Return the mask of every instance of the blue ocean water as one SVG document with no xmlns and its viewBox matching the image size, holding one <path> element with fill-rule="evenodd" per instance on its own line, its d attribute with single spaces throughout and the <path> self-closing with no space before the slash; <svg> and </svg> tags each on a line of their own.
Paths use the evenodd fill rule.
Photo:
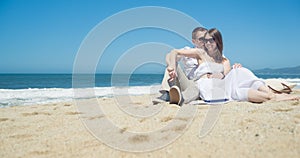
<svg viewBox="0 0 300 158">
<path fill-rule="evenodd" d="M 72 88 L 72 74 L 0 74 L 0 89 L 23 89 L 44 88 Z M 114 75 L 108 74 L 98 74 L 94 75 L 95 81 L 92 87 L 100 87 L 123 86 L 142 86 L 159 85 L 163 78 L 163 74 L 134 74 L 130 75 L 124 74 L 118 74 Z M 284 75 L 276 74 L 257 74 L 255 75 L 262 79 L 277 78 L 286 79 L 292 82 L 299 83 L 300 75 L 292 75 L 282 74 Z M 85 88 L 91 87 L 90 85 Z M 85 76 L 92 77 L 87 75 Z"/>
<path fill-rule="evenodd" d="M 79 89 L 85 91 L 89 91 L 92 89 L 95 93 L 94 97 L 110 97 L 117 94 L 115 93 L 121 93 L 120 95 L 128 94 L 132 95 L 149 94 L 157 93 L 162 79 L 164 75 L 158 74 L 132 74 L 134 75 L 120 74 L 115 75 L 107 74 L 85 75 L 75 75 L 73 78 L 72 74 L 0 74 L 0 107 L 3 107 L 19 105 L 25 105 L 40 104 L 60 102 L 68 101 L 72 101 L 74 97 L 74 89 Z M 127 87 L 126 91 L 123 89 L 115 91 L 113 87 Z M 73 79 L 75 79 L 76 83 L 80 83 L 73 86 Z M 83 96 L 80 98 L 90 98 L 92 97 Z"/>
<path fill-rule="evenodd" d="M 95 93 L 95 97 L 109 97 L 115 95 L 114 87 L 129 87 L 124 94 L 137 95 L 158 93 L 163 76 L 162 74 L 134 74 L 130 75 L 122 74 L 113 75 L 109 74 L 98 74 L 90 76 L 88 75 L 80 75 L 75 77 L 79 83 L 84 83 L 74 86 L 73 85 L 72 74 L 0 74 L 0 107 L 3 107 L 19 105 L 24 105 L 41 104 L 67 101 L 71 101 L 74 97 L 74 89 L 83 89 L 84 92 L 88 89 L 92 89 Z M 274 74 L 256 74 L 259 78 L 266 79 L 284 79 L 289 82 L 297 83 L 297 88 L 300 88 L 300 75 Z M 92 84 L 85 84 L 87 77 L 89 80 L 92 76 L 94 79 Z M 122 89 L 117 92 L 125 92 Z"/>
<path fill-rule="evenodd" d="M 0 89 L 13 89 L 46 88 L 72 88 L 72 74 L 0 74 Z M 95 77 L 94 87 L 100 87 L 123 86 L 147 86 L 156 84 L 160 84 L 163 76 L 162 74 L 134 74 L 130 75 L 124 74 L 118 74 L 114 75 L 108 74 L 97 74 L 92 76 L 88 75 L 82 75 L 82 78 L 89 77 Z M 91 87 L 87 86 L 86 88 Z"/>
</svg>

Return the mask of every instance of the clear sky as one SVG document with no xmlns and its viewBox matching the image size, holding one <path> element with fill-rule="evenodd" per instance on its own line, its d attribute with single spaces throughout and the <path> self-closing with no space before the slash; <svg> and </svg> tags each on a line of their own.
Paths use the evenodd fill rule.
<svg viewBox="0 0 300 158">
<path fill-rule="evenodd" d="M 34 0 L 0 0 L 0 73 L 71 73 L 73 69 L 73 63 L 76 57 L 76 54 L 82 42 L 90 31 L 98 24 L 116 13 L 132 8 L 146 6 L 156 6 L 165 7 L 177 10 L 193 18 L 207 28 L 217 28 L 222 32 L 224 43 L 224 54 L 230 59 L 231 63 L 238 62 L 251 69 L 270 68 L 292 67 L 300 65 L 300 0 L 213 0 L 215 1 L 189 0 L 185 1 L 179 0 L 162 0 L 160 1 L 150 0 Z M 165 43 L 175 48 L 180 48 L 186 45 L 192 46 L 188 42 L 184 42 L 171 33 L 165 31 L 159 30 L 144 29 L 131 32 L 119 38 L 106 50 L 106 54 L 100 60 L 97 68 L 97 72 L 104 73 L 109 73 L 120 56 L 128 49 L 138 44 L 145 42 L 156 42 Z M 158 65 L 159 69 L 154 71 L 146 67 L 141 72 L 149 72 L 160 73 L 163 67 Z"/>
</svg>

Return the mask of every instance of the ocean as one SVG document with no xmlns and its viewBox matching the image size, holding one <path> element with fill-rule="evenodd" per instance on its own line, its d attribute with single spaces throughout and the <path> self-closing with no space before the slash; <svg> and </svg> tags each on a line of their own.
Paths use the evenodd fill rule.
<svg viewBox="0 0 300 158">
<path fill-rule="evenodd" d="M 74 97 L 74 89 L 72 83 L 72 74 L 0 74 L 0 107 L 5 107 L 9 106 L 22 105 L 45 104 L 66 101 L 71 101 Z M 158 93 L 163 76 L 162 74 L 136 74 L 130 75 L 120 74 L 112 76 L 111 74 L 96 74 L 94 82 L 92 85 L 82 85 L 79 87 L 74 87 L 82 89 L 82 90 L 92 88 L 95 92 L 95 97 L 110 97 L 116 94 L 113 88 L 118 87 L 129 87 L 128 91 L 130 95 L 137 95 Z M 276 78 L 279 79 L 283 79 L 297 84 L 296 88 L 300 88 L 300 75 L 291 75 L 269 74 L 256 74 L 259 78 L 266 79 Z"/>
</svg>

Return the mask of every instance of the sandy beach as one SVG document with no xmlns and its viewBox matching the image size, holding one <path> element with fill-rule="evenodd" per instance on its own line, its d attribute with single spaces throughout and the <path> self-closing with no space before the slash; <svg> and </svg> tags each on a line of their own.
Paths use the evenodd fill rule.
<svg viewBox="0 0 300 158">
<path fill-rule="evenodd" d="M 130 96 L 136 108 L 148 109 L 152 106 L 160 107 L 159 112 L 154 115 L 147 117 L 133 117 L 123 112 L 115 98 L 104 98 L 80 100 L 80 103 L 88 105 L 95 102 L 101 107 L 105 114 L 101 115 L 87 116 L 82 111 L 78 111 L 78 101 L 42 105 L 22 106 L 17 106 L 2 108 L 0 110 L 1 141 L 0 146 L 0 157 L 4 158 L 9 157 L 271 157 L 300 157 L 300 101 L 268 102 L 260 104 L 256 104 L 245 102 L 231 102 L 223 105 L 214 125 L 212 129 L 205 135 L 200 138 L 200 130 L 205 120 L 207 113 L 215 108 L 220 110 L 220 105 L 188 105 L 193 106 L 195 111 L 191 114 L 177 115 L 180 107 L 167 103 L 162 103 L 158 105 L 149 105 L 149 98 L 154 97 L 149 95 L 141 95 L 137 96 Z M 91 133 L 81 119 L 91 120 L 96 122 L 104 119 L 109 120 L 119 127 L 119 132 L 112 131 L 110 135 L 103 136 L 109 140 L 119 140 L 117 137 L 131 133 L 136 133 L 136 135 L 127 137 L 123 140 L 123 144 L 128 144 L 134 149 L 139 149 L 139 152 L 124 151 L 118 148 L 118 141 L 115 148 L 98 139 L 96 135 Z M 157 141 L 154 134 L 140 134 L 144 132 L 155 131 L 159 129 L 161 133 L 166 132 L 170 132 L 170 134 Z M 158 143 L 157 149 L 147 150 L 154 143 Z M 171 140 L 172 136 L 178 136 L 175 140 Z M 299 89 L 294 94 L 300 94 Z M 107 124 L 101 124 L 103 128 Z"/>
</svg>

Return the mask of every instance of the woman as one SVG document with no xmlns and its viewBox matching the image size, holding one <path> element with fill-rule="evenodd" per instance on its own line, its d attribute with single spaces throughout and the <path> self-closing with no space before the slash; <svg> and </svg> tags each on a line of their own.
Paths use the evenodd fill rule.
<svg viewBox="0 0 300 158">
<path fill-rule="evenodd" d="M 199 90 L 200 92 L 200 96 L 203 100 L 208 102 L 222 100 L 227 99 L 231 100 L 244 101 L 248 101 L 258 103 L 264 102 L 268 100 L 278 100 L 276 101 L 285 100 L 297 99 L 299 98 L 291 95 L 283 94 L 274 94 L 266 87 L 264 82 L 256 77 L 249 69 L 243 68 L 231 69 L 230 65 L 229 60 L 223 57 L 222 50 L 223 52 L 223 45 L 221 33 L 215 28 L 209 30 L 205 37 L 205 50 L 197 48 L 193 49 L 185 50 L 173 50 L 171 54 L 171 61 L 169 69 L 176 68 L 176 64 L 175 60 L 177 55 L 182 55 L 197 58 L 199 65 L 195 73 Z M 176 76 L 175 71 L 173 76 L 171 74 L 171 78 Z"/>
</svg>

